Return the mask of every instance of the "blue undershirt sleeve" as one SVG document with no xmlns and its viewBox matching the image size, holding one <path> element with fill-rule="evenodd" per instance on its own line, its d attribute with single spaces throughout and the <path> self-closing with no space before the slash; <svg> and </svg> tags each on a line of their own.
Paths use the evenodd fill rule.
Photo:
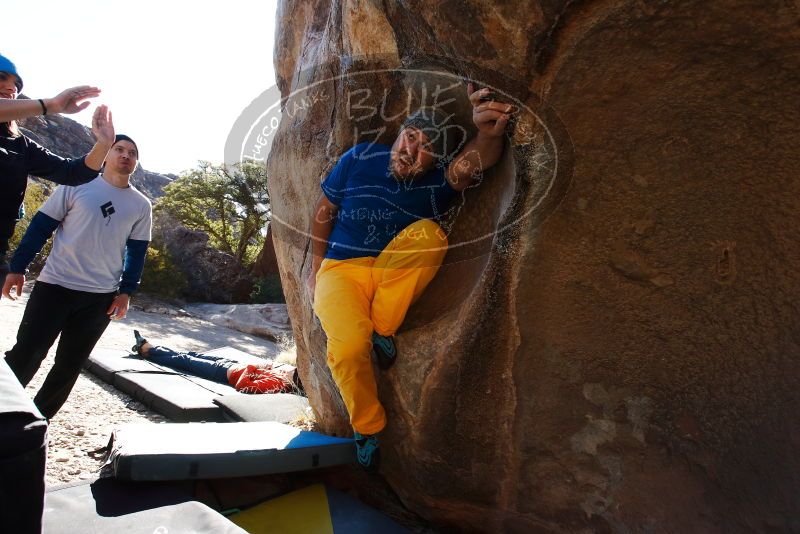
<svg viewBox="0 0 800 534">
<path fill-rule="evenodd" d="M 49 216 L 39 211 L 35 215 L 31 221 L 10 263 L 10 272 L 15 273 L 25 273 L 27 267 L 33 259 L 41 250 L 44 245 L 59 225 L 60 221 Z"/>
<path fill-rule="evenodd" d="M 143 240 L 128 239 L 126 243 L 126 248 L 123 271 L 120 285 L 119 292 L 131 295 L 135 292 L 139 285 L 144 266 L 149 241 Z"/>
</svg>

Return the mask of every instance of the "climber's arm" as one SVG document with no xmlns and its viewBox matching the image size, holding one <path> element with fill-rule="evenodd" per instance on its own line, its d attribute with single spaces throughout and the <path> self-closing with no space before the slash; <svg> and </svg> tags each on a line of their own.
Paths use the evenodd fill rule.
<svg viewBox="0 0 800 534">
<path fill-rule="evenodd" d="M 496 164 L 503 152 L 506 127 L 511 116 L 516 110 L 512 105 L 484 99 L 491 96 L 491 89 L 485 88 L 475 91 L 474 85 L 470 83 L 467 89 L 470 101 L 473 107 L 473 121 L 478 130 L 478 134 L 462 150 L 454 159 L 447 171 L 447 178 L 454 190 L 461 191 L 469 187 L 482 172 Z"/>
<path fill-rule="evenodd" d="M 316 275 L 318 271 L 326 253 L 328 245 L 328 238 L 333 228 L 336 215 L 338 211 L 338 207 L 329 200 L 325 194 L 322 194 L 316 205 L 311 226 L 311 243 L 312 267 L 306 283 L 312 303 L 316 281 Z"/>
</svg>

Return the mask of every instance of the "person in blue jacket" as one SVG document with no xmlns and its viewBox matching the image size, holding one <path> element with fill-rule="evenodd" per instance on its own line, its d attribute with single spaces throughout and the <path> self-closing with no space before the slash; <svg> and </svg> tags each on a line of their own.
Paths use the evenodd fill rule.
<svg viewBox="0 0 800 534">
<path fill-rule="evenodd" d="M 0 54 L 0 285 L 9 271 L 5 256 L 20 213 L 29 174 L 67 185 L 79 185 L 93 180 L 98 173 L 115 137 L 111 114 L 105 106 L 99 106 L 95 112 L 92 121 L 92 129 L 97 141 L 91 151 L 82 158 L 66 159 L 53 154 L 20 132 L 15 120 L 31 116 L 61 113 L 76 113 L 86 108 L 89 103 L 85 99 L 97 96 L 100 91 L 96 87 L 82 86 L 68 89 L 53 98 L 32 100 L 16 100 L 24 85 L 15 64 Z"/>
</svg>

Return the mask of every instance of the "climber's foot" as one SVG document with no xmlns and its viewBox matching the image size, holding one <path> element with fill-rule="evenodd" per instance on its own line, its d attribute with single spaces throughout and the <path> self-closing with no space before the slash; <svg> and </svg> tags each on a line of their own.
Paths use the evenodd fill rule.
<svg viewBox="0 0 800 534">
<path fill-rule="evenodd" d="M 356 446 L 357 460 L 360 466 L 369 473 L 377 472 L 380 462 L 380 452 L 377 435 L 363 435 L 354 431 L 354 438 Z"/>
<path fill-rule="evenodd" d="M 143 348 L 145 344 L 149 344 L 145 338 L 141 336 L 138 330 L 133 331 L 135 337 L 136 343 L 131 349 L 134 352 L 143 357 Z"/>
<path fill-rule="evenodd" d="M 397 358 L 397 350 L 394 336 L 385 336 L 381 335 L 374 331 L 372 335 L 373 350 L 378 366 L 383 370 L 389 369 L 395 362 Z"/>
</svg>

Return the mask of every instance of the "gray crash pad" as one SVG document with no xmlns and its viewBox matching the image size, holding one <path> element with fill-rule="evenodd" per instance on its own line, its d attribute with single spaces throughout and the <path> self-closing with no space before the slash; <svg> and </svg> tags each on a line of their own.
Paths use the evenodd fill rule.
<svg viewBox="0 0 800 534">
<path fill-rule="evenodd" d="M 327 436 L 275 422 L 240 422 L 236 423 L 140 424 L 125 424 L 114 430 L 109 448 L 109 455 L 103 470 L 112 473 L 117 479 L 142 481 L 199 479 L 258 475 L 299 471 L 349 463 L 355 459 L 353 439 Z"/>
<path fill-rule="evenodd" d="M 128 532 L 184 534 L 242 534 L 246 532 L 217 512 L 192 498 L 190 489 L 174 483 L 134 483 L 107 478 L 88 483 L 83 483 L 48 489 L 45 498 L 43 534 L 107 533 Z"/>
<path fill-rule="evenodd" d="M 219 405 L 214 403 L 214 399 L 224 396 L 248 396 L 236 391 L 233 387 L 197 377 L 166 367 L 160 366 L 123 350 L 97 348 L 84 365 L 87 370 L 156 411 L 177 422 L 208 421 L 226 421 Z M 229 347 L 206 351 L 206 354 L 218 355 L 245 364 L 257 364 L 266 361 Z"/>
<path fill-rule="evenodd" d="M 279 394 L 233 395 L 226 395 L 216 398 L 213 402 L 222 408 L 227 419 L 234 421 L 254 422 L 273 421 L 283 423 L 288 423 L 304 418 L 310 418 L 312 414 L 308 399 L 299 395 L 278 393 Z"/>
</svg>

